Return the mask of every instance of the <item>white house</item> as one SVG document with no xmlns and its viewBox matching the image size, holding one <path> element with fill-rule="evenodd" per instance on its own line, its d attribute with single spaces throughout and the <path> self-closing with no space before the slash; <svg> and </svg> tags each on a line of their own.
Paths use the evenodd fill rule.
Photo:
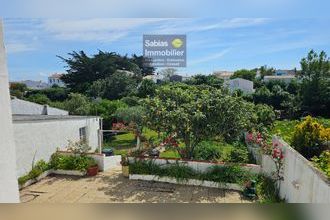
<svg viewBox="0 0 330 220">
<path fill-rule="evenodd" d="M 56 73 L 52 74 L 52 75 L 48 77 L 48 84 L 51 86 L 56 85 L 62 87 L 66 86 L 65 85 L 65 84 L 61 79 L 61 77 L 64 75 L 59 73 Z"/>
<path fill-rule="evenodd" d="M 224 86 L 226 86 L 231 91 L 240 90 L 245 93 L 253 93 L 254 91 L 253 86 L 253 82 L 245 79 L 239 78 L 234 78 L 236 79 L 227 80 L 224 82 Z"/>
<path fill-rule="evenodd" d="M 157 75 L 148 75 L 143 77 L 143 79 L 151 80 L 155 83 L 159 83 L 164 80 L 164 76 L 159 74 L 155 74 Z"/>
</svg>

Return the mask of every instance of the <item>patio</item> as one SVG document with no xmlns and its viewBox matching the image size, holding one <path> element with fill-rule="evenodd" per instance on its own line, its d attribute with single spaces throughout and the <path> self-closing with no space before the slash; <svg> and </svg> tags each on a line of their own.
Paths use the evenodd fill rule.
<svg viewBox="0 0 330 220">
<path fill-rule="evenodd" d="M 243 199 L 241 193 L 234 191 L 211 188 L 187 186 L 163 183 L 151 182 L 134 180 L 130 180 L 122 176 L 120 169 L 100 173 L 94 177 L 83 178 L 55 175 L 57 176 L 49 176 L 43 179 L 39 182 L 20 191 L 21 202 L 26 203 L 117 203 L 136 203 L 145 202 L 149 203 L 153 202 L 160 203 L 172 202 L 209 203 L 248 203 L 252 201 Z"/>
</svg>

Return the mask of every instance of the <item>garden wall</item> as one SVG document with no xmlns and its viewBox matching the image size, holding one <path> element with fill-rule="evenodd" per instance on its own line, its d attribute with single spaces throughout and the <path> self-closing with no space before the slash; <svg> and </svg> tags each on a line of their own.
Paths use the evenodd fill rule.
<svg viewBox="0 0 330 220">
<path fill-rule="evenodd" d="M 283 175 L 284 179 L 280 185 L 280 196 L 288 202 L 293 203 L 330 203 L 330 182 L 326 176 L 320 171 L 317 168 L 313 167 L 312 163 L 306 159 L 298 152 L 288 145 L 288 144 L 278 137 L 274 136 L 272 140 L 273 144 L 277 143 L 279 147 L 283 149 L 284 155 L 284 162 Z M 275 170 L 275 165 L 271 157 L 267 155 L 261 155 L 261 164 L 262 170 L 266 175 L 271 176 Z"/>
<path fill-rule="evenodd" d="M 205 172 L 210 168 L 216 165 L 219 166 L 224 166 L 227 164 L 223 163 L 215 163 L 207 161 L 196 161 L 188 160 L 168 159 L 157 158 L 143 157 L 137 157 L 139 158 L 133 157 L 129 157 L 129 162 L 134 162 L 134 160 L 140 160 L 138 159 L 145 160 L 153 160 L 155 164 L 160 165 L 172 164 L 177 163 L 183 164 L 187 166 L 192 168 L 194 170 L 201 173 Z M 259 173 L 261 172 L 261 168 L 259 165 L 251 164 L 243 164 L 240 166 L 244 169 L 253 173 Z"/>
</svg>

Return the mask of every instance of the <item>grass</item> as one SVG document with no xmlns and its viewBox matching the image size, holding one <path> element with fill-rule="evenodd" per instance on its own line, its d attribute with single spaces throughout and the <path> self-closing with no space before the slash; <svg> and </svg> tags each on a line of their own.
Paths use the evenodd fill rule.
<svg viewBox="0 0 330 220">
<path fill-rule="evenodd" d="M 160 157 L 162 158 L 175 159 L 179 159 L 181 158 L 179 154 L 176 150 L 167 150 L 165 151 L 160 153 Z"/>
<path fill-rule="evenodd" d="M 291 143 L 291 141 L 294 131 L 295 126 L 302 121 L 298 120 L 283 120 L 281 121 L 275 121 L 274 126 L 274 127 L 272 130 L 272 134 L 275 134 L 283 138 L 283 140 L 289 143 Z M 330 119 L 322 118 L 317 118 L 318 121 L 326 127 L 330 127 Z"/>
<path fill-rule="evenodd" d="M 135 136 L 133 132 L 129 132 L 121 134 L 120 134 L 113 136 L 113 139 L 104 143 L 104 147 L 102 148 L 110 148 L 114 149 L 114 150 L 115 155 L 127 155 L 128 151 L 133 148 L 136 147 L 136 141 Z M 143 135 L 147 140 L 153 137 L 157 137 L 157 132 L 147 128 L 146 127 L 143 131 Z"/>
</svg>

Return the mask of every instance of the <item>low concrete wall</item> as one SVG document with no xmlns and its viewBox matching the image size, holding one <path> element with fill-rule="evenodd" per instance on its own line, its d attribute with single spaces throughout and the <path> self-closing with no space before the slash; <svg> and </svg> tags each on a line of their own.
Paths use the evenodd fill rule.
<svg viewBox="0 0 330 220">
<path fill-rule="evenodd" d="M 134 160 L 153 160 L 155 164 L 159 165 L 163 165 L 166 166 L 167 164 L 171 164 L 180 163 L 192 168 L 194 170 L 201 173 L 205 172 L 212 167 L 216 165 L 221 166 L 229 165 L 232 163 L 215 163 L 207 161 L 196 161 L 188 160 L 168 159 L 159 158 L 139 157 L 129 157 L 129 162 L 134 162 Z M 246 170 L 253 173 L 259 173 L 261 172 L 261 168 L 259 165 L 251 164 L 240 164 L 241 167 Z"/>
<path fill-rule="evenodd" d="M 283 174 L 284 180 L 280 184 L 280 196 L 288 202 L 291 203 L 330 203 L 330 180 L 319 170 L 312 165 L 312 163 L 305 158 L 298 152 L 291 147 L 284 141 L 280 137 L 274 136 L 272 140 L 273 144 L 277 144 L 282 150 L 284 154 L 284 161 Z M 261 158 L 261 165 L 263 173 L 271 177 L 276 170 L 274 160 L 268 155 L 262 155 L 260 150 L 260 154 L 256 153 L 256 157 Z"/>
<path fill-rule="evenodd" d="M 95 153 L 89 153 L 87 154 L 90 158 L 91 156 L 97 163 L 100 171 L 105 171 L 107 170 L 116 168 L 120 168 L 121 166 L 120 161 L 121 163 L 121 155 L 109 156 L 105 156 L 105 154 Z M 57 151 L 62 154 L 72 155 L 73 153 L 65 151 Z"/>
<path fill-rule="evenodd" d="M 36 162 L 41 159 L 48 161 L 50 157 L 57 149 L 64 150 L 68 144 L 68 140 L 75 141 L 80 141 L 79 128 L 87 127 L 87 143 L 91 146 L 93 151 L 98 148 L 98 141 L 99 117 L 79 117 L 81 118 L 46 120 L 32 120 L 34 121 L 24 120 L 14 121 L 14 136 L 16 147 L 16 153 L 17 175 L 18 177 L 22 176 L 31 170 L 33 161 Z"/>
<path fill-rule="evenodd" d="M 133 174 L 129 174 L 129 179 L 133 180 L 137 180 L 152 181 L 170 183 L 174 184 L 178 184 L 194 186 L 200 186 L 214 188 L 219 188 L 223 189 L 232 190 L 243 191 L 244 187 L 240 186 L 239 184 L 225 183 L 221 183 L 210 181 L 205 181 L 194 179 L 183 180 L 181 181 L 171 177 L 162 177 L 154 175 L 147 175 Z"/>
</svg>

